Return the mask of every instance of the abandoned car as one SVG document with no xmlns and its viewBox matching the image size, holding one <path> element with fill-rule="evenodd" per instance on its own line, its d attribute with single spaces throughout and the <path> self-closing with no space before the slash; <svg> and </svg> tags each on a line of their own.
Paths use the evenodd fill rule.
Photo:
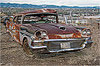
<svg viewBox="0 0 100 66">
<path fill-rule="evenodd" d="M 7 32 L 9 32 L 13 38 L 23 46 L 24 51 L 28 54 L 33 54 L 35 50 L 38 50 L 40 52 L 44 52 L 42 53 L 49 52 L 49 53 L 60 52 L 67 51 L 80 50 L 84 48 L 88 45 L 89 45 L 88 43 L 88 39 L 84 38 L 83 39 L 81 34 L 75 27 L 64 24 L 59 24 L 58 21 L 58 16 L 56 11 L 51 9 L 41 9 L 39 10 L 31 11 L 27 12 L 23 12 L 15 15 L 13 21 L 11 22 L 7 22 L 6 26 L 7 28 Z"/>
</svg>

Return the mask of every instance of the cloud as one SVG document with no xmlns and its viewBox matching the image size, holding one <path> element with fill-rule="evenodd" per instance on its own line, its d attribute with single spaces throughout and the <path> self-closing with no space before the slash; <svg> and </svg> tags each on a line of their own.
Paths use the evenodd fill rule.
<svg viewBox="0 0 100 66">
<path fill-rule="evenodd" d="M 12 3 L 17 3 L 24 4 L 22 3 L 31 4 L 37 5 L 40 4 L 38 5 L 42 4 L 55 5 L 63 5 L 76 6 L 100 6 L 100 0 L 1 0 L 1 2 L 7 2 L 5 3 L 9 2 Z"/>
<path fill-rule="evenodd" d="M 0 0 L 1 3 L 5 3 L 12 2 L 12 0 Z"/>
</svg>

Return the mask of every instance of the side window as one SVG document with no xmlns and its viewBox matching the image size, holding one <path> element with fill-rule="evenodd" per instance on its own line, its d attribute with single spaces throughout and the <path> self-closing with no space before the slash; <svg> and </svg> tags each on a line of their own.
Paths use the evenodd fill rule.
<svg viewBox="0 0 100 66">
<path fill-rule="evenodd" d="M 17 19 L 17 24 L 21 24 L 21 20 L 22 16 L 18 16 Z"/>
<path fill-rule="evenodd" d="M 21 22 L 21 20 L 22 16 L 16 16 L 13 21 L 15 23 L 20 24 Z"/>
</svg>

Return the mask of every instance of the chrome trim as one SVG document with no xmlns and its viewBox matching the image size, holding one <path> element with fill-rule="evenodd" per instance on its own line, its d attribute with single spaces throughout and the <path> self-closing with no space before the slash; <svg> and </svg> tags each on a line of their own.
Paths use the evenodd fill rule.
<svg viewBox="0 0 100 66">
<path fill-rule="evenodd" d="M 90 44 L 94 42 L 92 41 L 86 41 L 86 44 Z"/>
<path fill-rule="evenodd" d="M 83 47 L 77 48 L 70 48 L 58 50 L 53 50 L 55 51 L 51 50 L 53 51 L 49 50 L 47 51 L 51 53 L 58 52 L 68 51 L 79 50 L 85 48 L 85 47 L 87 43 L 87 41 L 85 41 L 82 46 Z M 41 40 L 36 40 L 38 41 L 34 40 L 33 42 L 39 42 L 52 41 L 68 41 L 81 40 L 85 40 L 83 39 L 51 39 L 47 40 L 43 40 L 45 41 Z M 41 49 L 45 48 L 48 49 L 47 46 L 35 46 L 35 47 L 30 44 L 29 43 L 29 47 L 33 49 Z"/>
<path fill-rule="evenodd" d="M 50 51 L 49 50 L 47 51 L 51 53 L 60 52 L 68 51 L 79 50 L 85 48 L 86 45 L 84 43 L 83 46 L 79 48 L 71 48 L 58 50 Z M 47 46 L 34 47 L 31 46 L 30 48 L 35 49 L 40 49 L 47 48 Z"/>
<path fill-rule="evenodd" d="M 47 46 L 36 46 L 32 47 L 34 46 L 29 46 L 30 48 L 35 49 L 40 49 L 47 48 Z"/>
<path fill-rule="evenodd" d="M 92 39 L 90 38 L 92 37 L 87 37 L 86 39 L 87 41 Z"/>
<path fill-rule="evenodd" d="M 35 40 L 32 42 L 47 42 L 50 41 L 48 42 L 53 41 L 70 41 L 81 40 L 86 40 L 84 39 L 49 39 L 47 40 Z"/>
<path fill-rule="evenodd" d="M 30 41 L 29 46 L 30 48 L 35 49 L 40 49 L 47 48 L 47 46 L 32 46 Z M 33 43 L 33 40 L 32 41 Z"/>
<path fill-rule="evenodd" d="M 52 51 L 48 51 L 52 53 L 57 52 L 61 52 L 68 51 L 79 50 L 85 48 L 85 44 L 83 44 L 83 46 L 79 48 L 71 48 L 58 50 Z"/>
<path fill-rule="evenodd" d="M 92 39 L 91 38 L 93 37 L 89 37 L 85 38 L 86 41 L 85 42 L 86 44 L 90 44 L 93 43 Z"/>
</svg>

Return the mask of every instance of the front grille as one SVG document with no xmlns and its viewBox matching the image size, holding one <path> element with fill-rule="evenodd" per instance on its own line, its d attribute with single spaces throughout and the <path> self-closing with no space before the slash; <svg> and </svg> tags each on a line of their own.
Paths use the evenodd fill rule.
<svg viewBox="0 0 100 66">
<path fill-rule="evenodd" d="M 69 48 L 69 47 L 65 48 L 63 48 L 61 47 L 61 43 L 66 43 L 67 44 L 69 42 L 70 43 L 70 48 L 80 48 L 84 42 L 85 41 L 80 41 L 76 40 L 78 41 L 58 41 L 50 42 L 45 42 L 45 43 L 47 46 L 49 50 L 56 50 L 65 49 Z"/>
</svg>

